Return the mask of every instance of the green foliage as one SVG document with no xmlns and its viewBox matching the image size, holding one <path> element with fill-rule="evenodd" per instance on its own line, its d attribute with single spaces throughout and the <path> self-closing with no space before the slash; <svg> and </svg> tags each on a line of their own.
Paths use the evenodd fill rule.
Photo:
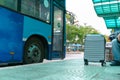
<svg viewBox="0 0 120 80">
<path fill-rule="evenodd" d="M 67 18 L 69 22 L 70 20 L 70 15 L 68 14 L 66 14 L 66 18 Z"/>
<path fill-rule="evenodd" d="M 77 27 L 73 25 L 68 25 L 67 23 L 66 31 L 67 29 L 66 33 L 67 31 L 67 40 L 70 40 L 68 41 L 72 43 L 75 42 L 76 35 L 78 32 L 78 31 Z"/>
<path fill-rule="evenodd" d="M 84 42 L 83 43 L 85 36 L 85 35 L 90 34 L 99 34 L 99 32 L 95 29 L 90 26 L 79 26 L 71 25 L 67 24 L 66 26 L 67 40 L 68 41 L 71 43 L 78 43 L 83 44 Z"/>
</svg>

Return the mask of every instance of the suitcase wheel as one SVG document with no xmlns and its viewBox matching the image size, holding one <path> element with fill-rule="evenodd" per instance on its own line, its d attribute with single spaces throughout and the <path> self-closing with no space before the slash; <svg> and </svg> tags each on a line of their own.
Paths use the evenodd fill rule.
<svg viewBox="0 0 120 80">
<path fill-rule="evenodd" d="M 106 66 L 106 62 L 101 62 L 101 66 Z"/>
<path fill-rule="evenodd" d="M 88 65 L 88 60 L 84 60 L 84 65 Z"/>
</svg>

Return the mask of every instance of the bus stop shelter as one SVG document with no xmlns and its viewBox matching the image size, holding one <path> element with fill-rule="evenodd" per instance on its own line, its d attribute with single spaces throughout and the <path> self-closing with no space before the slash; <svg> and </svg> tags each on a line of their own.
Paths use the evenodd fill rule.
<svg viewBox="0 0 120 80">
<path fill-rule="evenodd" d="M 120 16 L 119 18 L 120 14 L 120 1 L 118 0 L 92 0 L 94 5 L 95 13 L 96 11 L 97 16 L 102 17 L 103 17 L 104 20 L 107 28 L 109 29 L 113 29 L 118 30 L 119 29 L 120 31 Z"/>
</svg>

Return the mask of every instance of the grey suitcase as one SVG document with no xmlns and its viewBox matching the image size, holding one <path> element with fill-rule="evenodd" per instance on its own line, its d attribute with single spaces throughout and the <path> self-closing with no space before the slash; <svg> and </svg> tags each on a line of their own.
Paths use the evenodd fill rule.
<svg viewBox="0 0 120 80">
<path fill-rule="evenodd" d="M 88 62 L 101 62 L 102 67 L 103 66 L 107 63 L 105 63 L 105 44 L 106 42 L 104 36 L 100 34 L 88 34 L 88 36 L 87 34 L 85 38 L 84 51 L 84 64 L 87 65 L 88 65 Z"/>
</svg>

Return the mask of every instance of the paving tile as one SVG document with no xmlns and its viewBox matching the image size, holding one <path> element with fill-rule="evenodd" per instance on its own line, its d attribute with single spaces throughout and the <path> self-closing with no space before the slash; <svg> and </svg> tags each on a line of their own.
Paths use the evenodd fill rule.
<svg viewBox="0 0 120 80">
<path fill-rule="evenodd" d="M 57 61 L 45 63 L 30 64 L 28 65 L 16 66 L 10 67 L 0 68 L 0 79 L 3 80 L 120 80 L 120 68 L 119 66 L 115 67 L 113 67 L 109 66 L 109 62 L 106 63 L 108 64 L 104 67 L 101 66 L 101 63 L 96 63 L 90 62 L 89 65 L 84 65 L 84 62 L 82 58 L 77 58 L 75 59 L 68 59 Z"/>
</svg>

